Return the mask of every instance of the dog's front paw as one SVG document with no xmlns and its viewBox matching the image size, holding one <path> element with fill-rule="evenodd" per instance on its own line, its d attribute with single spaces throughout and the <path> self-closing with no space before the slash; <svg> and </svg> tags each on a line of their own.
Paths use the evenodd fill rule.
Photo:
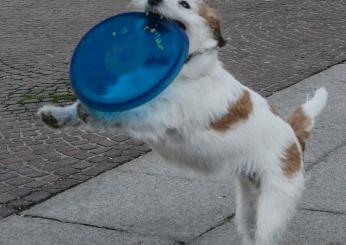
<svg viewBox="0 0 346 245">
<path fill-rule="evenodd" d="M 38 114 L 42 121 L 49 127 L 55 129 L 60 129 L 66 126 L 71 119 L 70 115 L 68 115 L 68 112 L 64 113 L 64 108 L 62 107 L 48 106 L 43 106 L 38 112 Z"/>
</svg>

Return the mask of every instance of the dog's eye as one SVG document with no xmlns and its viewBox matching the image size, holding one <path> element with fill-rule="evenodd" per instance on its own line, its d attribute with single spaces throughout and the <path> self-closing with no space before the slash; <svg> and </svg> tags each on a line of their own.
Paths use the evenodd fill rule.
<svg viewBox="0 0 346 245">
<path fill-rule="evenodd" d="M 184 1 L 180 1 L 180 3 L 179 4 L 185 8 L 187 9 L 191 9 L 191 7 L 188 2 Z"/>
</svg>

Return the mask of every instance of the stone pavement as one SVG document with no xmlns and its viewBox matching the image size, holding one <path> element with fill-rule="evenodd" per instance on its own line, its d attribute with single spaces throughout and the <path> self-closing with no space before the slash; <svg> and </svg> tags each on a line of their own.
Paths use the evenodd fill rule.
<svg viewBox="0 0 346 245">
<path fill-rule="evenodd" d="M 74 130 L 63 132 L 55 132 L 43 127 L 35 113 L 40 105 L 46 103 L 68 104 L 74 97 L 68 86 L 68 65 L 73 48 L 88 28 L 103 19 L 116 13 L 124 11 L 128 1 L 122 0 L 55 1 L 37 0 L 1 0 L 0 5 L 0 177 L 0 217 L 4 217 L 16 211 L 20 211 L 99 174 L 131 160 L 145 153 L 149 150 L 142 142 L 135 141 L 122 134 L 110 135 Z M 210 2 L 220 10 L 229 44 L 221 53 L 226 65 L 240 80 L 265 95 L 278 91 L 330 66 L 346 60 L 346 30 L 345 26 L 346 6 L 344 0 L 277 0 L 273 1 L 241 0 L 216 0 Z"/>
<path fill-rule="evenodd" d="M 148 244 L 235 245 L 241 245 L 234 223 L 234 190 L 233 181 L 227 169 L 218 175 L 198 176 L 174 168 L 167 164 L 154 153 L 150 153 L 97 177 L 17 215 L 13 215 L 0 221 L 0 244 L 8 245 L 85 244 Z M 308 144 L 305 158 L 306 166 L 307 187 L 302 201 L 282 244 L 287 245 L 346 245 L 346 193 L 345 182 L 346 170 L 345 166 L 346 150 L 346 112 L 344 107 L 346 103 L 346 63 L 331 68 L 301 82 L 270 97 L 270 101 L 277 106 L 282 115 L 287 115 L 295 107 L 305 101 L 306 96 L 321 86 L 325 86 L 331 94 L 327 108 L 319 119 Z"/>
</svg>

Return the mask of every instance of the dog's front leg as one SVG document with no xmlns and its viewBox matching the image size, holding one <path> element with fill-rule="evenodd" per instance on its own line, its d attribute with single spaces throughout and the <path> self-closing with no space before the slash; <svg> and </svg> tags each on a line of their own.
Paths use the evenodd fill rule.
<svg viewBox="0 0 346 245">
<path fill-rule="evenodd" d="M 149 139 L 153 140 L 158 133 L 159 129 L 158 125 L 162 125 L 156 120 L 152 120 L 152 118 L 159 118 L 150 116 L 156 111 L 147 106 L 142 106 L 141 109 L 136 109 L 119 113 L 101 115 L 97 116 L 92 112 L 91 112 L 79 102 L 77 102 L 72 105 L 64 107 L 53 106 L 49 105 L 43 106 L 38 112 L 38 114 L 44 123 L 51 128 L 56 129 L 63 129 L 69 127 L 77 127 L 87 125 L 95 129 L 102 129 L 109 130 L 120 129 L 128 133 L 135 138 L 144 139 Z"/>
<path fill-rule="evenodd" d="M 102 120 L 102 118 L 98 118 L 79 102 L 78 101 L 70 106 L 62 107 L 47 105 L 43 106 L 38 112 L 39 116 L 44 123 L 51 128 L 56 129 L 63 129 L 69 127 L 77 127 L 87 125 L 93 128 L 98 129 L 110 127 L 114 128 L 115 127 L 121 125 L 115 120 Z"/>
<path fill-rule="evenodd" d="M 54 129 L 62 129 L 66 127 L 73 127 L 77 126 L 81 124 L 81 120 L 78 116 L 78 108 L 80 103 L 78 102 L 77 102 L 72 105 L 64 107 L 60 107 L 56 106 L 48 105 L 43 106 L 38 112 L 38 114 L 42 121 L 48 126 Z"/>
</svg>

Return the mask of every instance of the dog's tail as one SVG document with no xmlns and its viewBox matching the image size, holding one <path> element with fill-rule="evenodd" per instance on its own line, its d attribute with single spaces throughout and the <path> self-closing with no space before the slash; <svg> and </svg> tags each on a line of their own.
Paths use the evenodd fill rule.
<svg viewBox="0 0 346 245">
<path fill-rule="evenodd" d="M 312 99 L 307 101 L 306 103 L 296 109 L 291 115 L 288 120 L 288 122 L 294 130 L 297 137 L 301 145 L 303 150 L 305 150 L 305 143 L 308 138 L 313 127 L 314 126 L 316 117 L 321 113 L 325 106 L 327 102 L 328 94 L 327 90 L 323 87 L 318 89 Z"/>
</svg>

